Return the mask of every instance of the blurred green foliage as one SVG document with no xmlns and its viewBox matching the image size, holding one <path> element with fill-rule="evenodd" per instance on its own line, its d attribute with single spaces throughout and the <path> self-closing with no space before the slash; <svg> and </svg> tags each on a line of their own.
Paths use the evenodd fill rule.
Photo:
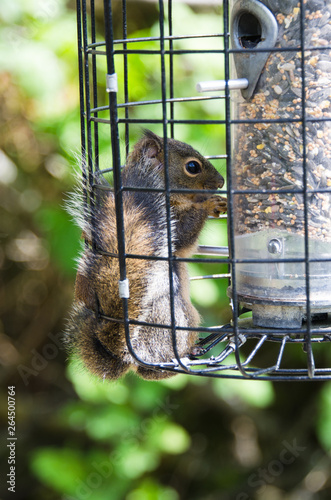
<svg viewBox="0 0 331 500">
<path fill-rule="evenodd" d="M 132 375 L 113 383 L 97 381 L 67 360 L 59 339 L 72 299 L 75 263 L 80 247 L 80 234 L 63 207 L 67 192 L 72 189 L 80 143 L 76 25 L 74 2 L 63 0 L 2 0 L 0 6 L 0 184 L 1 284 L 0 360 L 2 365 L 1 418 L 6 436 L 7 385 L 16 385 L 18 446 L 16 498 L 39 500 L 177 500 L 181 499 L 198 500 L 284 500 L 322 500 L 330 498 L 331 384 L 284 384 L 179 376 L 160 382 L 145 382 Z M 196 81 L 222 78 L 222 69 L 213 58 L 192 56 L 174 60 L 175 96 L 194 96 Z M 224 281 L 192 281 L 192 297 L 208 326 L 229 321 L 230 314 Z M 160 99 L 159 60 L 154 57 L 131 57 L 129 63 L 130 100 Z M 220 10 L 207 4 L 194 7 L 176 2 L 175 31 L 179 34 L 221 32 Z M 176 137 L 192 144 L 203 153 L 211 155 L 225 153 L 223 126 L 196 126 L 178 125 L 175 129 Z M 129 2 L 132 15 L 129 19 L 130 36 L 158 36 L 157 6 L 150 2 Z M 175 116 L 183 119 L 222 118 L 225 109 L 219 101 L 175 105 Z M 202 235 L 202 243 L 226 245 L 226 223 L 211 221 Z M 110 166 L 109 127 L 100 127 L 100 160 L 103 166 Z M 190 269 L 191 276 L 227 272 L 226 266 L 193 264 Z M 131 118 L 160 118 L 161 106 L 133 108 Z M 177 47 L 215 47 L 216 39 L 210 42 L 192 40 L 177 42 Z M 103 63 L 99 66 L 100 106 L 105 99 Z M 4 446 L 1 475 L 7 474 L 7 452 Z M 132 143 L 140 135 L 140 127 L 131 126 Z M 101 1 L 97 0 L 98 22 L 102 27 Z M 6 481 L 1 481 L 1 497 L 6 498 Z M 289 456 L 288 448 L 297 444 L 301 449 Z M 120 16 L 120 2 L 113 2 L 116 15 Z M 121 129 L 123 158 L 125 154 L 124 133 Z M 289 461 L 280 462 L 285 450 Z M 161 126 L 154 126 L 155 132 L 161 133 Z M 221 161 L 217 167 L 225 174 Z"/>
</svg>

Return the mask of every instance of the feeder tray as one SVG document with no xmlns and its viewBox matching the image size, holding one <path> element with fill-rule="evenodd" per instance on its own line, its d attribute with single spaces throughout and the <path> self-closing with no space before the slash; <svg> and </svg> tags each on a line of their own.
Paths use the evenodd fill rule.
<svg viewBox="0 0 331 500">
<path fill-rule="evenodd" d="M 175 359 L 168 363 L 147 363 L 137 357 L 130 340 L 130 318 L 125 317 L 127 345 L 131 354 L 141 365 L 156 369 L 202 376 L 291 381 L 331 379 L 331 231 L 330 42 L 330 5 L 326 0 L 291 0 L 284 2 L 273 0 L 236 0 L 220 2 L 219 24 L 223 24 L 223 33 L 196 33 L 193 26 L 189 35 L 172 31 L 176 5 L 170 0 L 157 2 L 159 32 L 156 36 L 134 38 L 128 33 L 127 20 L 136 3 L 104 1 L 102 7 L 93 0 L 77 0 L 81 118 L 82 164 L 87 203 L 97 203 L 104 186 L 101 180 L 106 173 L 113 170 L 118 227 L 123 229 L 123 214 L 119 208 L 121 188 L 119 172 L 125 161 L 121 156 L 121 143 L 125 144 L 128 155 L 131 128 L 161 126 L 165 137 L 175 137 L 179 126 L 193 127 L 207 125 L 226 129 L 226 148 L 210 159 L 225 159 L 227 166 L 227 184 L 229 248 L 199 247 L 199 254 L 186 262 L 229 264 L 229 273 L 216 277 L 229 281 L 228 293 L 233 312 L 233 321 L 226 325 L 196 328 L 201 338 L 192 357 Z M 130 101 L 130 86 L 136 82 L 130 78 L 130 59 L 158 56 L 160 68 L 159 100 Z M 193 55 L 197 58 L 212 56 L 225 80 L 188 82 L 188 96 L 176 96 L 175 59 Z M 224 103 L 224 116 L 214 119 L 181 120 L 177 107 L 210 100 Z M 101 168 L 100 143 L 110 131 L 112 161 L 109 168 Z M 124 232 L 120 230 L 118 244 L 121 283 L 126 281 L 126 261 Z M 207 48 L 189 49 L 187 41 L 193 39 L 211 42 Z M 174 353 L 181 326 L 167 325 L 172 334 Z M 141 73 L 139 84 L 144 86 L 150 75 Z M 252 310 L 252 318 L 243 318 L 242 313 Z M 196 85 L 198 95 L 189 92 Z M 170 281 L 170 302 L 174 296 Z M 119 33 L 119 14 L 123 27 Z M 207 90 L 217 94 L 202 95 Z M 124 295 L 124 312 L 128 298 Z"/>
</svg>

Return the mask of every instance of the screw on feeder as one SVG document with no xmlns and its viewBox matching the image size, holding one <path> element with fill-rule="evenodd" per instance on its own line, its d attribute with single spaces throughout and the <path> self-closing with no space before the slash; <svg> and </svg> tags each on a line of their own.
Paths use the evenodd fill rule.
<svg viewBox="0 0 331 500">
<path fill-rule="evenodd" d="M 269 253 L 273 254 L 277 254 L 277 255 L 281 254 L 282 250 L 282 242 L 278 239 L 274 238 L 270 240 L 268 244 L 268 249 Z"/>
</svg>

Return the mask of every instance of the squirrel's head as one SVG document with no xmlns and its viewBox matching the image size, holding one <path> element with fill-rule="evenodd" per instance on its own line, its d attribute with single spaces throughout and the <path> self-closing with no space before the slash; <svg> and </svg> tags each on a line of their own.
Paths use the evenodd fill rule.
<svg viewBox="0 0 331 500">
<path fill-rule="evenodd" d="M 199 189 L 208 189 L 215 190 L 224 186 L 224 179 L 209 161 L 204 158 L 199 152 L 187 144 L 174 139 L 167 139 L 167 146 L 168 167 L 170 188 Z M 149 130 L 145 130 L 143 138 L 136 144 L 132 152 L 129 156 L 127 165 L 130 167 L 134 165 L 141 165 L 150 172 L 152 170 L 154 175 L 160 179 L 160 184 L 164 186 L 164 175 L 165 155 L 164 140 Z"/>
</svg>

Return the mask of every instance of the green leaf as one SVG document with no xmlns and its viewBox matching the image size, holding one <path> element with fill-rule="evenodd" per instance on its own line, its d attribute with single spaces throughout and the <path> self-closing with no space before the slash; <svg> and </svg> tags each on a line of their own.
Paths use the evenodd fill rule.
<svg viewBox="0 0 331 500">
<path fill-rule="evenodd" d="M 213 387 L 215 392 L 230 403 L 236 400 L 240 400 L 250 405 L 261 408 L 269 406 L 274 401 L 274 393 L 272 383 L 268 381 L 242 380 L 230 380 L 217 379 L 213 381 Z"/>
<path fill-rule="evenodd" d="M 135 489 L 128 494 L 125 499 L 126 500 L 179 500 L 179 496 L 177 492 L 170 487 L 162 486 L 158 484 L 154 481 L 150 479 L 145 479 L 147 480 L 142 481 L 138 488 Z"/>
<path fill-rule="evenodd" d="M 322 389 L 319 397 L 320 401 L 320 411 L 318 419 L 318 423 L 316 426 L 317 433 L 320 441 L 325 449 L 329 451 L 331 450 L 331 422 L 330 418 L 331 412 L 331 382 L 327 382 Z"/>
<path fill-rule="evenodd" d="M 93 403 L 101 403 L 107 401 L 117 404 L 123 404 L 128 401 L 129 391 L 124 379 L 119 380 L 115 382 L 105 382 L 93 376 L 85 370 L 82 371 L 77 362 L 73 361 L 68 365 L 68 377 L 75 386 L 76 391 L 82 400 Z"/>
<path fill-rule="evenodd" d="M 191 441 L 190 437 L 184 428 L 177 424 L 173 423 L 166 423 L 162 430 L 158 426 L 156 439 L 156 443 L 162 452 L 173 454 L 179 454 L 183 453 L 189 449 Z"/>
<path fill-rule="evenodd" d="M 64 493 L 73 494 L 76 488 L 76 481 L 83 480 L 86 474 L 86 468 L 80 451 L 66 448 L 59 449 L 50 447 L 37 450 L 33 453 L 31 461 L 31 467 L 34 474 L 45 484 L 52 487 L 56 490 Z"/>
<path fill-rule="evenodd" d="M 49 206 L 41 208 L 35 216 L 36 222 L 40 229 L 43 233 L 49 244 L 51 256 L 65 273 L 72 274 L 76 273 L 76 268 L 75 261 L 79 254 L 81 247 L 81 232 L 74 224 L 71 220 L 69 215 L 58 205 Z"/>
<path fill-rule="evenodd" d="M 159 464 L 159 460 L 158 455 L 154 450 L 150 450 L 146 449 L 137 448 L 131 450 L 122 463 L 122 469 L 124 474 L 129 478 L 134 478 L 139 477 L 148 471 L 152 471 L 156 469 Z"/>
</svg>

